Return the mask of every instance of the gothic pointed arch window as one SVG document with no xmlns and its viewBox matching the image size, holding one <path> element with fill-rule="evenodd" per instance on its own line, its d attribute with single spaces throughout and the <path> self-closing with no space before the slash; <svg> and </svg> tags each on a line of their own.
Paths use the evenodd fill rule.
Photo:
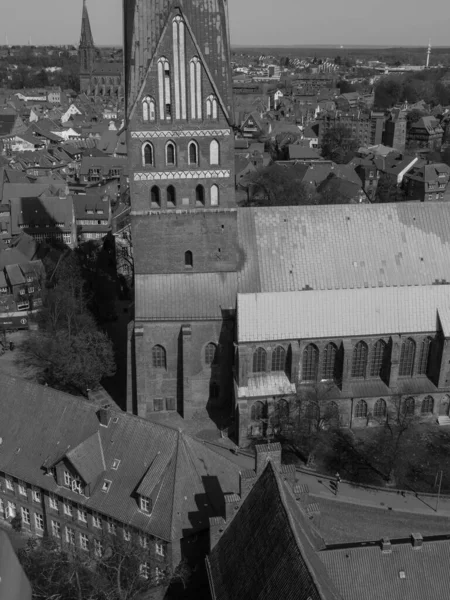
<svg viewBox="0 0 450 600">
<path fill-rule="evenodd" d="M 171 73 L 169 61 L 165 57 L 161 57 L 158 61 L 158 84 L 159 106 L 159 115 L 161 120 L 171 120 L 172 116 L 171 89 Z"/>
<path fill-rule="evenodd" d="M 360 340 L 356 345 L 353 350 L 352 363 L 352 369 L 351 374 L 353 378 L 365 378 L 366 376 L 367 363 L 368 353 L 368 348 L 366 343 Z"/>
<path fill-rule="evenodd" d="M 218 206 L 219 204 L 219 189 L 217 185 L 213 184 L 210 189 L 210 202 L 211 206 Z"/>
<path fill-rule="evenodd" d="M 218 362 L 218 349 L 216 344 L 211 342 L 206 345 L 205 350 L 204 360 L 206 365 L 211 365 L 209 366 L 216 365 Z"/>
<path fill-rule="evenodd" d="M 142 147 L 142 160 L 143 166 L 154 166 L 154 156 L 153 147 L 151 143 L 149 142 L 145 142 Z"/>
<path fill-rule="evenodd" d="M 194 120 L 200 120 L 202 117 L 202 97 L 201 74 L 201 64 L 198 57 L 193 57 L 190 62 L 189 68 L 190 74 L 190 98 L 191 118 Z"/>
<path fill-rule="evenodd" d="M 274 350 L 272 354 L 272 360 L 271 371 L 285 371 L 286 361 L 286 352 L 285 348 L 281 346 L 277 346 Z"/>
<path fill-rule="evenodd" d="M 340 419 L 338 403 L 331 401 L 327 405 L 324 414 L 325 419 L 329 424 L 333 426 L 338 426 Z"/>
<path fill-rule="evenodd" d="M 154 368 L 162 369 L 166 369 L 166 351 L 164 347 L 160 345 L 155 345 L 152 349 L 152 364 Z"/>
<path fill-rule="evenodd" d="M 260 373 L 266 371 L 266 366 L 267 354 L 265 349 L 259 346 L 255 351 L 253 355 L 253 373 Z"/>
<path fill-rule="evenodd" d="M 373 410 L 374 417 L 379 418 L 383 418 L 386 416 L 387 410 L 386 403 L 384 399 L 380 398 L 376 402 L 374 406 L 374 412 Z"/>
<path fill-rule="evenodd" d="M 150 197 L 151 205 L 153 208 L 158 208 L 162 205 L 161 204 L 160 190 L 158 186 L 153 186 L 151 189 L 150 193 Z"/>
<path fill-rule="evenodd" d="M 399 368 L 399 376 L 406 377 L 412 377 L 414 369 L 415 354 L 416 350 L 416 345 L 415 341 L 411 338 L 407 338 L 403 343 L 401 348 Z"/>
<path fill-rule="evenodd" d="M 403 406 L 403 414 L 406 416 L 413 416 L 415 413 L 415 400 L 413 397 L 409 397 L 404 401 Z"/>
<path fill-rule="evenodd" d="M 265 416 L 265 412 L 266 412 L 264 403 L 260 401 L 257 401 L 252 405 L 251 410 L 250 417 L 252 421 L 257 421 L 263 419 Z"/>
<path fill-rule="evenodd" d="M 196 200 L 196 205 L 199 206 L 204 206 L 205 202 L 204 193 L 204 188 L 201 184 L 197 185 L 195 190 Z"/>
<path fill-rule="evenodd" d="M 207 97 L 206 102 L 206 118 L 209 120 L 217 120 L 218 116 L 218 107 L 217 98 L 213 95 L 211 95 Z"/>
<path fill-rule="evenodd" d="M 421 343 L 419 359 L 417 367 L 417 375 L 427 375 L 429 359 L 430 351 L 432 340 L 430 337 L 426 337 Z"/>
<path fill-rule="evenodd" d="M 421 407 L 421 414 L 431 414 L 433 413 L 434 405 L 434 400 L 431 396 L 427 396 L 427 397 L 423 399 Z"/>
<path fill-rule="evenodd" d="M 322 374 L 321 376 L 322 380 L 326 380 L 331 381 L 335 379 L 336 367 L 337 348 L 335 344 L 330 342 L 324 349 L 322 367 Z"/>
<path fill-rule="evenodd" d="M 176 206 L 176 192 L 174 186 L 170 185 L 171 186 L 168 186 L 166 191 L 167 197 L 167 206 L 171 208 L 177 207 Z"/>
<path fill-rule="evenodd" d="M 144 98 L 142 105 L 143 120 L 144 122 L 153 121 L 156 119 L 156 106 L 155 102 L 153 98 L 148 96 Z"/>
<path fill-rule="evenodd" d="M 358 418 L 362 418 L 367 417 L 367 411 L 368 413 L 367 404 L 364 400 L 360 399 L 356 404 L 355 409 L 355 417 Z"/>
<path fill-rule="evenodd" d="M 175 107 L 175 118 L 186 120 L 187 116 L 186 97 L 186 73 L 185 42 L 185 24 L 181 16 L 177 15 L 172 21 L 173 41 L 174 73 L 173 83 L 174 85 Z"/>
<path fill-rule="evenodd" d="M 175 166 L 177 158 L 176 153 L 176 147 L 174 143 L 175 142 L 169 141 L 166 145 L 166 165 L 171 166 Z"/>
<path fill-rule="evenodd" d="M 370 377 L 381 377 L 382 369 L 384 364 L 386 348 L 387 346 L 385 341 L 380 339 L 376 343 L 373 348 L 370 366 Z"/>
<path fill-rule="evenodd" d="M 219 151 L 220 150 L 219 143 L 218 141 L 214 139 L 210 143 L 210 165 L 219 165 L 220 160 Z"/>
<path fill-rule="evenodd" d="M 317 379 L 318 370 L 319 354 L 318 348 L 314 344 L 310 344 L 303 350 L 302 363 L 302 381 L 309 382 L 315 382 Z"/>
<path fill-rule="evenodd" d="M 193 268 L 193 255 L 192 251 L 189 250 L 185 252 L 185 268 Z"/>
<path fill-rule="evenodd" d="M 289 402 L 285 399 L 280 399 L 277 403 L 277 409 L 278 417 L 281 419 L 288 419 L 289 417 L 290 409 Z"/>
<path fill-rule="evenodd" d="M 194 141 L 190 141 L 188 147 L 188 161 L 189 165 L 194 166 L 198 166 L 199 160 L 198 144 Z"/>
</svg>

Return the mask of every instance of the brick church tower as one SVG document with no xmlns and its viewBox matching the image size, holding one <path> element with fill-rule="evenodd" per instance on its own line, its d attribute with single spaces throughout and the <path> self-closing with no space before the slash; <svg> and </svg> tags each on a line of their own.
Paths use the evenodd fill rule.
<svg viewBox="0 0 450 600">
<path fill-rule="evenodd" d="M 86 4 L 86 0 L 83 0 L 82 21 L 80 42 L 78 51 L 80 66 L 80 89 L 82 92 L 86 92 L 90 86 L 91 77 L 95 62 L 96 52 Z"/>
<path fill-rule="evenodd" d="M 156 411 L 176 411 L 187 419 L 202 411 L 213 412 L 231 405 L 234 320 L 237 286 L 237 213 L 234 190 L 234 148 L 232 95 L 227 0 L 124 0 L 126 109 L 132 216 L 132 233 L 135 262 L 135 322 L 130 337 L 128 410 L 145 417 Z"/>
</svg>

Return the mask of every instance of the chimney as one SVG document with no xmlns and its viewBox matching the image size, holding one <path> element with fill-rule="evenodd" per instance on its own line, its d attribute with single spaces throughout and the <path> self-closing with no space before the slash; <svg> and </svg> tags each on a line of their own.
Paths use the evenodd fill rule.
<svg viewBox="0 0 450 600">
<path fill-rule="evenodd" d="M 110 419 L 111 419 L 111 411 L 109 406 L 105 405 L 98 410 L 97 413 L 100 425 L 105 426 L 103 427 L 108 427 Z"/>
<path fill-rule="evenodd" d="M 259 476 L 263 471 L 268 461 L 271 460 L 273 463 L 275 468 L 279 473 L 281 466 L 281 443 L 271 443 L 267 444 L 257 445 L 255 448 L 256 452 L 255 459 L 255 465 L 256 475 Z"/>
<path fill-rule="evenodd" d="M 411 539 L 412 545 L 414 549 L 421 549 L 423 544 L 423 538 L 421 534 L 419 533 L 412 533 L 411 535 Z"/>
<path fill-rule="evenodd" d="M 392 551 L 392 545 L 390 539 L 386 537 L 383 537 L 381 541 L 381 547 L 382 553 L 386 553 L 385 554 L 393 552 Z"/>
<path fill-rule="evenodd" d="M 256 475 L 255 471 L 251 470 L 247 470 L 240 472 L 240 496 L 241 500 L 244 500 L 252 488 L 256 480 Z"/>
<path fill-rule="evenodd" d="M 209 519 L 210 531 L 210 552 L 211 552 L 219 540 L 222 534 L 225 529 L 225 520 L 221 517 L 212 517 Z"/>
<path fill-rule="evenodd" d="M 227 523 L 232 520 L 239 508 L 241 499 L 238 494 L 229 493 L 224 495 L 225 505 L 225 520 Z"/>
</svg>

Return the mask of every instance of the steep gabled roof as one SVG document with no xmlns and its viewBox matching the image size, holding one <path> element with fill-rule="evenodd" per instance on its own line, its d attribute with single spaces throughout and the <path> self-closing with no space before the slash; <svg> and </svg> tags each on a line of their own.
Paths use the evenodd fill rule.
<svg viewBox="0 0 450 600">
<path fill-rule="evenodd" d="M 71 463 L 86 484 L 93 484 L 97 479 L 106 469 L 101 439 L 98 431 L 97 431 L 77 446 L 66 453 L 66 457 Z"/>
<path fill-rule="evenodd" d="M 239 598 L 249 600 L 341 600 L 317 553 L 324 545 L 320 537 L 311 525 L 290 491 L 280 478 L 270 460 L 266 467 L 233 519 L 208 557 L 208 561 L 213 600 L 235 600 Z"/>
</svg>

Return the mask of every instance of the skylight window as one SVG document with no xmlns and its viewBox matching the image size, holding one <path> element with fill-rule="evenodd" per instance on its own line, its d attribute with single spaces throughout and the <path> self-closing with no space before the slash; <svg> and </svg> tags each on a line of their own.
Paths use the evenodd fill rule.
<svg viewBox="0 0 450 600">
<path fill-rule="evenodd" d="M 399 575 L 400 579 L 406 579 L 406 576 L 405 571 L 399 571 Z"/>
<path fill-rule="evenodd" d="M 113 461 L 112 468 L 113 470 L 117 470 L 119 466 L 121 461 L 118 459 L 114 459 Z"/>
<path fill-rule="evenodd" d="M 106 493 L 109 491 L 112 482 L 109 480 L 107 480 L 105 479 L 102 486 L 102 490 L 105 494 Z"/>
</svg>

